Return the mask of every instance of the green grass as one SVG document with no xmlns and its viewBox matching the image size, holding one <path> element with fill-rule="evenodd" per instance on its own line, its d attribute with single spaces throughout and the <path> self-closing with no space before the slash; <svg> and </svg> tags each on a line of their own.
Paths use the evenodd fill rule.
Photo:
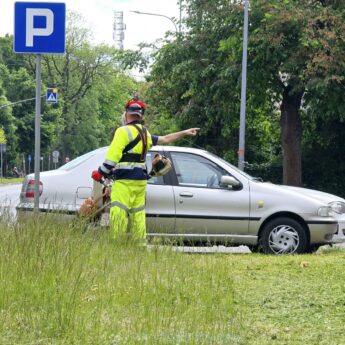
<svg viewBox="0 0 345 345">
<path fill-rule="evenodd" d="M 312 255 L 278 257 L 255 254 L 236 254 L 232 255 L 212 254 L 186 254 L 175 252 L 169 248 L 154 247 L 147 249 L 114 245 L 109 239 L 106 230 L 86 230 L 82 224 L 61 224 L 48 216 L 23 223 L 8 225 L 0 223 L 0 345 L 54 344 L 106 345 L 125 344 L 258 344 L 263 345 L 280 344 L 323 345 L 344 344 L 345 300 L 345 284 L 344 273 L 345 253 L 339 250 L 326 251 Z M 309 266 L 301 267 L 303 261 L 308 262 Z"/>
<path fill-rule="evenodd" d="M 24 180 L 23 179 L 22 177 L 18 178 L 0 178 L 0 185 L 3 185 L 15 183 L 20 183 Z"/>
</svg>

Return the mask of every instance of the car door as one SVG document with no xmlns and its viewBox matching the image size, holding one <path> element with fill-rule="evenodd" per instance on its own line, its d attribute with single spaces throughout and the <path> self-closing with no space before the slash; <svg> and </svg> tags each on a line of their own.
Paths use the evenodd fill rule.
<svg viewBox="0 0 345 345">
<path fill-rule="evenodd" d="M 173 232 L 175 228 L 175 203 L 173 189 L 169 175 L 149 178 L 148 182 L 146 200 L 146 216 L 147 232 L 148 234 Z M 152 151 L 148 151 L 146 158 L 146 164 L 149 172 L 150 170 L 151 172 L 153 156 L 158 152 Z"/>
<path fill-rule="evenodd" d="M 223 234 L 242 235 L 248 233 L 249 221 L 249 189 L 248 185 L 242 185 L 239 189 L 226 186 L 221 186 L 220 180 L 222 175 L 231 175 L 230 173 L 212 161 L 199 155 L 191 153 L 171 152 L 171 158 L 176 174 L 176 182 L 173 188 L 175 198 L 176 216 L 176 233 L 195 234 Z"/>
</svg>

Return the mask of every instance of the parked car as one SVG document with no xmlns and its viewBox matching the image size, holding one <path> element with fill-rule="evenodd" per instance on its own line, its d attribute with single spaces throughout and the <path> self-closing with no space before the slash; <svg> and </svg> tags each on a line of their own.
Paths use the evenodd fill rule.
<svg viewBox="0 0 345 345">
<path fill-rule="evenodd" d="M 278 254 L 310 252 L 322 245 L 345 240 L 345 200 L 337 196 L 313 190 L 272 184 L 250 176 L 219 157 L 204 150 L 183 147 L 155 146 L 147 155 L 147 166 L 150 171 L 153 155 L 158 152 L 170 158 L 174 169 L 164 176 L 151 178 L 148 182 L 146 211 L 148 236 L 157 236 L 202 241 L 220 242 L 233 245 L 247 245 L 252 249 L 260 249 L 264 252 Z M 40 176 L 40 211 L 57 210 L 66 214 L 75 215 L 85 199 L 93 195 L 93 181 L 90 176 L 92 171 L 104 162 L 107 146 L 85 154 L 52 171 L 42 172 Z M 20 213 L 33 210 L 34 184 L 34 174 L 25 176 L 17 210 Z"/>
</svg>

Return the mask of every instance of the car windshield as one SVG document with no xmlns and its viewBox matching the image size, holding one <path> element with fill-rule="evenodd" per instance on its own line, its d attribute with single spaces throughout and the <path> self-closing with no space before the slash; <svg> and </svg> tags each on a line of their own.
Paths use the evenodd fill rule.
<svg viewBox="0 0 345 345">
<path fill-rule="evenodd" d="M 225 164 L 230 167 L 237 172 L 249 179 L 253 181 L 258 181 L 262 180 L 261 178 L 253 177 L 245 172 L 240 170 L 240 169 L 228 162 L 222 158 L 212 153 L 209 153 L 213 156 L 220 160 Z"/>
<path fill-rule="evenodd" d="M 56 170 L 69 170 L 73 169 L 79 165 L 83 163 L 92 157 L 99 152 L 103 150 L 104 150 L 104 148 L 100 148 L 93 151 L 87 153 L 74 159 L 60 167 Z"/>
</svg>

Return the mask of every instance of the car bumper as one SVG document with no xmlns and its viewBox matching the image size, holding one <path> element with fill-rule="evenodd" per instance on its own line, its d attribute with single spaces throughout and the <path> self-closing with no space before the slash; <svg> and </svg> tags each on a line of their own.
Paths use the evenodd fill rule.
<svg viewBox="0 0 345 345">
<path fill-rule="evenodd" d="M 338 222 L 337 231 L 335 235 L 333 237 L 333 243 L 341 243 L 345 242 L 345 214 L 341 214 L 343 215 L 335 215 L 335 219 L 336 218 Z"/>
<path fill-rule="evenodd" d="M 322 244 L 320 243 L 328 244 L 333 243 L 333 238 L 337 231 L 338 223 L 335 221 L 331 222 L 317 223 L 308 223 L 309 228 L 310 232 L 310 243 L 313 244 Z"/>
<path fill-rule="evenodd" d="M 64 217 L 70 218 L 74 218 L 77 214 L 78 210 L 73 206 L 67 206 L 63 208 L 59 205 L 59 207 L 54 207 L 53 205 L 43 204 L 39 204 L 39 212 L 41 213 L 45 213 L 58 214 Z M 16 206 L 16 210 L 18 217 L 25 216 L 32 216 L 33 214 L 34 208 L 34 204 L 32 203 L 20 203 Z"/>
</svg>

